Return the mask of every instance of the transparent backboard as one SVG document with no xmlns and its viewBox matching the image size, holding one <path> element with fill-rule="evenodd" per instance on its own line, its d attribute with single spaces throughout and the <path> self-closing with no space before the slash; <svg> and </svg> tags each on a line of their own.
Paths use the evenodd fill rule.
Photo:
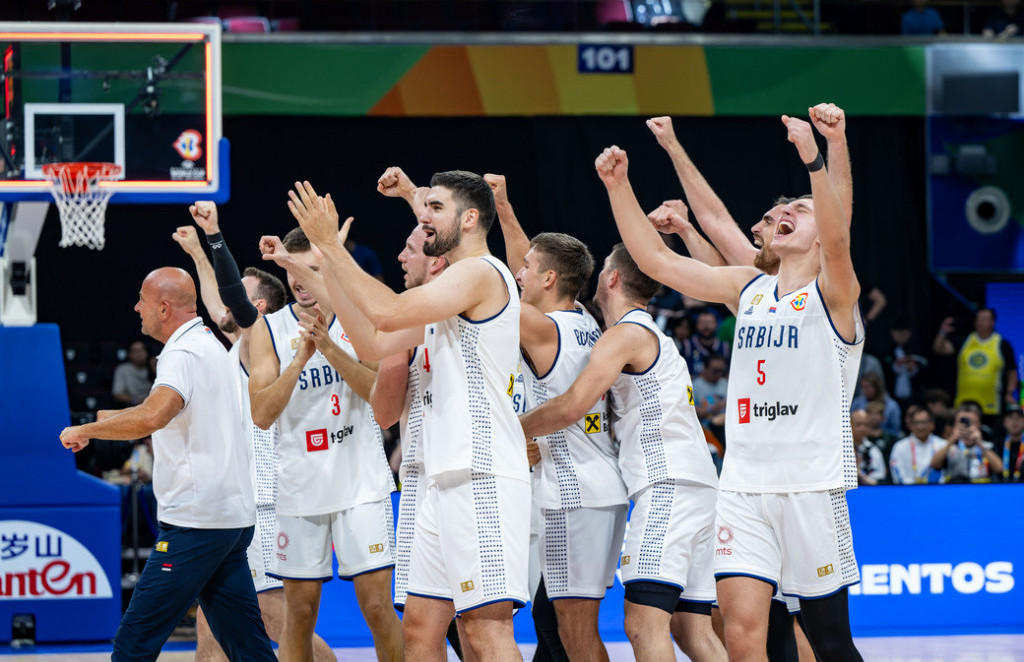
<svg viewBox="0 0 1024 662">
<path fill-rule="evenodd" d="M 220 25 L 211 24 L 0 23 L 0 54 L 2 58 L 3 117 L 0 129 L 0 200 L 48 200 L 51 183 L 43 174 L 42 166 L 49 163 L 97 161 L 121 165 L 121 174 L 118 180 L 98 184 L 113 189 L 112 203 L 178 203 L 202 198 L 225 202 L 229 193 L 228 143 L 221 134 Z"/>
</svg>

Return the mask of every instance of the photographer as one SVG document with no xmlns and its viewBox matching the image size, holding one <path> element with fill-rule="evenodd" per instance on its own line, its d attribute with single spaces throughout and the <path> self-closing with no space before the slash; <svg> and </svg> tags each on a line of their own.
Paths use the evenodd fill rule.
<svg viewBox="0 0 1024 662">
<path fill-rule="evenodd" d="M 991 482 L 992 478 L 1002 472 L 1002 461 L 992 448 L 992 444 L 982 439 L 980 424 L 981 417 L 977 406 L 971 403 L 965 403 L 956 409 L 953 430 L 945 446 L 933 458 L 931 467 L 937 470 L 946 469 L 947 482 Z"/>
</svg>

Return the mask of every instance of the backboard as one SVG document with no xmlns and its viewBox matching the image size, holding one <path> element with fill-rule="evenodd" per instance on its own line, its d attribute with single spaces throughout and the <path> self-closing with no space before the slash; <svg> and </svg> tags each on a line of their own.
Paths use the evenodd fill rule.
<svg viewBox="0 0 1024 662">
<path fill-rule="evenodd" d="M 204 199 L 225 202 L 229 194 L 228 142 L 222 137 L 220 25 L 207 23 L 164 24 L 96 23 L 0 23 L 3 101 L 0 131 L 0 201 L 48 200 L 51 183 L 42 173 L 43 164 L 93 160 L 121 165 L 121 179 L 100 184 L 115 191 L 111 203 L 178 203 Z"/>
</svg>

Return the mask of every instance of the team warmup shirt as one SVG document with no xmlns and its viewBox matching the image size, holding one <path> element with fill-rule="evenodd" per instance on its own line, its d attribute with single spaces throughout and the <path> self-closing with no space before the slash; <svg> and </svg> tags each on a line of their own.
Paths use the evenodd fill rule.
<svg viewBox="0 0 1024 662">
<path fill-rule="evenodd" d="M 618 448 L 609 431 L 608 398 L 604 395 L 583 418 L 566 428 L 537 439 L 543 460 L 534 468 L 534 501 L 542 508 L 554 510 L 572 510 L 584 507 L 601 507 L 627 503 L 626 491 L 618 467 Z M 590 359 L 591 348 L 601 334 L 597 322 L 585 309 L 576 309 L 546 313 L 556 325 L 558 334 L 558 350 L 552 367 L 543 375 L 537 375 L 529 366 L 523 373 L 526 384 L 527 409 L 534 409 L 550 399 L 567 392 Z"/>
<path fill-rule="evenodd" d="M 249 527 L 255 523 L 255 507 L 249 464 L 247 437 L 239 422 L 242 416 L 237 384 L 236 369 L 227 352 L 197 316 L 179 327 L 168 340 L 158 358 L 154 388 L 167 387 L 181 395 L 184 406 L 164 428 L 153 433 L 154 470 L 153 485 L 158 505 L 158 520 L 175 526 L 204 529 Z"/>
<path fill-rule="evenodd" d="M 304 366 L 287 405 L 278 420 L 280 438 L 277 448 L 279 463 L 277 513 L 286 516 L 308 516 L 328 514 L 386 498 L 394 488 L 394 482 L 383 449 L 381 434 L 368 403 L 355 394 L 321 352 L 317 349 Z M 300 342 L 296 304 L 292 303 L 280 310 L 264 317 L 282 373 L 293 360 Z M 328 337 L 344 351 L 355 359 L 355 353 L 336 317 L 329 324 Z"/>
<path fill-rule="evenodd" d="M 431 384 L 423 391 L 424 415 L 424 434 L 423 459 L 426 475 L 436 477 L 449 472 L 471 472 L 492 474 L 528 481 L 529 473 L 525 450 L 525 438 L 512 404 L 512 389 L 518 362 L 520 305 L 517 286 L 508 268 L 493 256 L 479 257 L 496 269 L 503 279 L 508 293 L 508 302 L 500 312 L 485 320 L 471 321 L 460 315 L 426 326 L 423 350 L 423 370 L 431 375 Z"/>
<path fill-rule="evenodd" d="M 228 354 L 233 364 L 238 370 L 239 399 L 241 403 L 242 423 L 243 429 L 248 436 L 250 467 L 257 507 L 275 507 L 277 496 L 277 480 L 278 460 L 276 450 L 278 427 L 276 423 L 268 430 L 264 430 L 255 425 L 252 420 L 248 386 L 249 376 L 240 359 L 241 340 L 229 349 Z"/>
<path fill-rule="evenodd" d="M 855 342 L 848 343 L 836 333 L 816 280 L 779 297 L 777 290 L 778 276 L 759 275 L 741 291 L 729 379 L 726 431 L 729 447 L 721 478 L 721 488 L 737 492 L 776 493 L 857 488 L 858 474 L 849 414 L 863 347 L 864 330 L 857 312 Z"/>
<path fill-rule="evenodd" d="M 615 324 L 636 324 L 650 331 L 659 342 L 659 354 L 653 365 L 639 373 L 622 372 L 611 387 L 613 413 L 618 419 L 615 429 L 620 441 L 619 466 L 631 499 L 651 484 L 667 480 L 681 480 L 717 488 L 718 480 L 705 437 L 694 408 L 691 382 L 686 362 L 678 352 L 671 338 L 664 334 L 647 312 L 636 308 L 626 314 Z"/>
</svg>

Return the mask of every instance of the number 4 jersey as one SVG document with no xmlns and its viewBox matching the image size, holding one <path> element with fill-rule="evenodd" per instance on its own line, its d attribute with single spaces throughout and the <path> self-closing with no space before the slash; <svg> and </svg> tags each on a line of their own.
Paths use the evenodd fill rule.
<svg viewBox="0 0 1024 662">
<path fill-rule="evenodd" d="M 789 294 L 777 296 L 778 277 L 762 275 L 750 282 L 741 293 L 729 375 L 726 432 L 728 448 L 720 484 L 722 490 L 759 493 L 776 493 L 853 488 L 857 486 L 857 470 L 849 414 L 865 336 L 858 313 L 856 319 L 856 336 L 851 344 L 837 334 L 815 280 Z"/>
<path fill-rule="evenodd" d="M 352 391 L 322 353 L 317 350 L 304 367 L 287 405 L 279 418 L 280 436 L 277 448 L 279 464 L 277 513 L 288 516 L 308 516 L 332 513 L 385 498 L 394 490 L 394 481 L 383 450 L 380 430 L 373 418 L 370 405 Z M 282 373 L 293 360 L 300 342 L 298 317 L 293 303 L 265 318 Z M 354 350 L 335 317 L 329 327 L 329 338 L 345 352 L 356 359 Z"/>
</svg>

